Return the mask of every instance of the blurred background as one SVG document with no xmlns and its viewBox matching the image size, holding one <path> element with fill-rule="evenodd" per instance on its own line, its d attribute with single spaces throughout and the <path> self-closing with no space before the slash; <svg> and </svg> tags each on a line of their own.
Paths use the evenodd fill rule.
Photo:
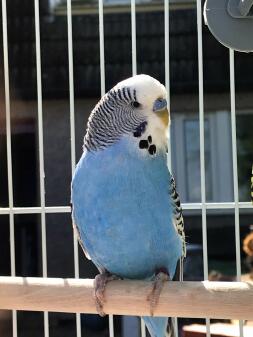
<svg viewBox="0 0 253 337">
<path fill-rule="evenodd" d="M 235 241 L 235 212 L 233 208 L 227 209 L 221 204 L 234 201 L 231 132 L 230 80 L 229 71 L 229 51 L 215 40 L 203 24 L 203 45 L 205 132 L 206 200 L 211 203 L 220 203 L 216 209 L 207 209 L 207 236 L 209 271 L 214 278 L 223 276 L 232 280 L 236 274 Z M 34 2 L 29 0 L 7 0 L 7 7 L 11 127 L 14 207 L 29 207 L 40 206 L 37 89 L 35 36 Z M 170 86 L 172 169 L 182 201 L 186 205 L 201 202 L 199 121 L 197 20 L 196 1 L 171 0 L 170 5 Z M 40 20 L 42 89 L 46 206 L 69 206 L 71 173 L 69 76 L 67 17 L 66 0 L 40 0 Z M 75 123 L 76 140 L 76 156 L 79 160 L 88 116 L 101 95 L 100 81 L 99 17 L 97 0 L 72 0 Z M 253 160 L 253 54 L 235 53 L 236 108 L 239 202 L 244 203 L 250 202 L 250 177 Z M 131 14 L 130 0 L 104 0 L 105 85 L 107 91 L 119 81 L 132 75 Z M 136 0 L 137 73 L 147 73 L 165 84 L 165 67 L 164 0 Z M 47 277 L 74 277 L 74 255 L 72 230 L 70 213 L 46 213 Z M 41 214 L 14 214 L 16 276 L 42 276 Z M 186 279 L 203 280 L 202 235 L 202 225 L 201 206 L 184 210 L 186 236 L 189 248 L 185 274 Z M 3 49 L 2 21 L 0 27 L 0 208 L 9 207 L 8 188 Z M 0 211 L 0 275 L 11 274 L 9 215 Z M 43 313 L 17 312 L 18 337 L 43 336 Z M 49 313 L 49 336 L 76 336 L 75 314 Z M 81 315 L 83 336 L 109 336 L 108 318 L 100 318 L 95 315 Z M 253 208 L 240 206 L 240 233 L 241 247 L 253 224 Z M 130 320 L 127 326 L 137 326 L 129 331 L 121 317 L 114 317 L 115 336 L 139 336 L 139 322 Z M 80 277 L 92 278 L 97 272 L 91 262 L 87 261 L 80 250 L 79 256 Z M 11 313 L 0 311 L 0 336 L 12 336 Z M 245 253 L 241 250 L 243 273 L 249 273 L 251 267 L 247 261 Z M 188 323 L 185 319 L 180 325 Z"/>
</svg>

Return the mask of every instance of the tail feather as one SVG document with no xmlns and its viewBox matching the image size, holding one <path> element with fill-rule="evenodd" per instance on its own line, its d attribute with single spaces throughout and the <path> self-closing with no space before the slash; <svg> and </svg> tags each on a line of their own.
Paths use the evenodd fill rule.
<svg viewBox="0 0 253 337">
<path fill-rule="evenodd" d="M 172 337 L 171 333 L 168 334 L 167 332 L 168 318 L 166 317 L 152 317 L 144 316 L 143 319 L 151 336 L 152 337 L 163 337 L 170 336 Z"/>
<path fill-rule="evenodd" d="M 175 331 L 175 327 L 174 323 L 175 323 L 174 319 L 170 317 L 168 320 L 167 330 L 166 333 L 166 337 L 174 337 L 176 336 Z"/>
</svg>

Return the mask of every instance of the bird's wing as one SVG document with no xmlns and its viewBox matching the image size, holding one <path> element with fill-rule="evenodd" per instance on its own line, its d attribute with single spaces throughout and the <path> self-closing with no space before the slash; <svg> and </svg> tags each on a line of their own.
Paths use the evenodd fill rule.
<svg viewBox="0 0 253 337">
<path fill-rule="evenodd" d="M 85 247 L 81 238 L 81 236 L 77 225 L 75 224 L 74 215 L 72 203 L 71 204 L 72 220 L 73 230 L 83 251 L 87 259 L 91 260 L 89 253 L 88 253 L 86 248 Z"/>
<path fill-rule="evenodd" d="M 73 223 L 73 229 L 75 233 L 79 243 L 87 259 L 91 260 L 91 259 L 85 247 L 84 246 L 82 239 L 81 241 L 80 233 L 78 229 L 78 227 L 74 222 L 73 220 L 72 225 Z"/>
<path fill-rule="evenodd" d="M 185 241 L 184 222 L 182 213 L 182 209 L 179 196 L 176 190 L 176 186 L 175 181 L 172 175 L 170 175 L 170 190 L 169 190 L 171 198 L 171 203 L 173 210 L 173 221 L 182 240 L 183 245 L 182 252 L 182 257 L 186 257 L 186 245 Z"/>
</svg>

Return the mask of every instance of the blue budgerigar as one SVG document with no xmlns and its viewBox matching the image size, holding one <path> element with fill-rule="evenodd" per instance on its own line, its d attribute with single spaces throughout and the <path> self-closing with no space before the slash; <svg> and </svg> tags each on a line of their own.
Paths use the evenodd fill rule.
<svg viewBox="0 0 253 337">
<path fill-rule="evenodd" d="M 165 87 L 157 80 L 147 75 L 136 75 L 119 83 L 103 96 L 93 110 L 89 118 L 86 134 L 84 138 L 83 154 L 76 168 L 72 183 L 72 211 L 74 227 L 77 231 L 80 243 L 87 257 L 91 259 L 100 271 L 95 280 L 95 294 L 98 311 L 102 314 L 103 302 L 103 293 L 106 283 L 115 277 L 130 279 L 146 279 L 153 280 L 153 284 L 149 298 L 152 314 L 161 292 L 163 282 L 173 278 L 178 261 L 185 256 L 185 244 L 184 227 L 180 202 L 175 186 L 174 180 L 167 167 L 167 130 L 170 118 L 168 113 Z M 162 337 L 166 336 L 167 318 L 153 317 L 143 317 L 152 337 Z"/>
</svg>

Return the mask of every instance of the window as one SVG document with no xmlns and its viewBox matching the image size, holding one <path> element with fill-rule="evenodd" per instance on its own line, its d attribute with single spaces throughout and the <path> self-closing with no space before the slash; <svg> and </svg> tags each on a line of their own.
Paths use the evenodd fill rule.
<svg viewBox="0 0 253 337">
<path fill-rule="evenodd" d="M 200 176 L 199 139 L 199 124 L 198 119 L 186 119 L 184 122 L 184 137 L 185 163 L 184 163 L 186 174 L 187 179 L 186 184 L 186 197 L 188 201 L 193 202 L 198 202 L 201 197 Z M 213 199 L 212 192 L 211 162 L 210 136 L 209 131 L 210 129 L 209 120 L 205 120 L 205 148 L 206 170 L 206 198 L 208 202 Z"/>
<path fill-rule="evenodd" d="M 233 183 L 232 160 L 231 135 L 231 123 L 229 111 L 218 111 L 206 115 L 205 126 L 205 160 L 206 198 L 207 202 L 229 202 L 233 201 Z M 199 122 L 195 115 L 184 115 L 180 114 L 173 117 L 171 134 L 172 142 L 172 152 L 173 172 L 176 178 L 178 188 L 183 202 L 200 202 L 201 198 L 200 184 L 199 131 Z M 253 114 L 248 111 L 240 111 L 237 115 L 237 144 L 238 166 L 239 200 L 247 203 L 250 199 L 250 182 L 251 166 L 253 162 Z"/>
<path fill-rule="evenodd" d="M 248 112 L 237 115 L 237 144 L 238 166 L 239 193 L 239 201 L 249 201 L 250 197 L 250 181 L 251 167 L 253 163 L 253 116 L 252 112 Z"/>
<path fill-rule="evenodd" d="M 91 9 L 97 9 L 98 5 L 98 0 L 72 0 L 72 14 L 91 13 L 96 13 Z M 124 11 L 128 12 L 131 5 L 131 0 L 103 0 L 103 6 L 107 13 L 111 12 L 110 11 L 110 7 L 112 7 L 114 12 L 120 12 Z M 137 6 L 136 10 L 144 11 L 149 10 L 164 10 L 164 0 L 135 0 L 135 3 Z M 52 11 L 53 9 L 55 14 L 61 14 L 66 13 L 66 4 L 67 0 L 49 0 L 49 5 Z M 185 7 L 190 8 L 195 5 L 195 1 L 191 0 L 171 0 L 169 4 L 175 8 L 179 8 Z"/>
<path fill-rule="evenodd" d="M 205 162 L 206 198 L 207 202 L 228 202 L 233 200 L 233 186 L 231 141 L 230 112 L 226 111 L 219 111 L 206 115 L 205 124 Z M 176 179 L 182 202 L 201 202 L 200 172 L 200 160 L 199 155 L 200 151 L 199 134 L 199 122 L 195 115 L 187 115 L 179 114 L 174 116 L 172 123 L 171 137 L 172 139 L 172 153 L 173 171 Z"/>
</svg>

